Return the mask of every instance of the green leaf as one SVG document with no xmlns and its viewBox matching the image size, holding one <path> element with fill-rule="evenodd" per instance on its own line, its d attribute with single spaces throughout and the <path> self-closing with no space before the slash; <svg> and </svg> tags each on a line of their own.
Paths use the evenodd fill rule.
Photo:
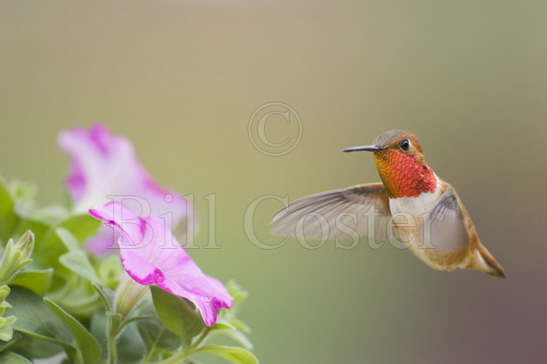
<svg viewBox="0 0 547 364">
<path fill-rule="evenodd" d="M 222 321 L 222 319 L 218 319 L 220 320 L 211 328 L 211 334 L 215 335 L 222 335 L 226 336 L 230 338 L 248 350 L 252 350 L 253 346 L 249 339 L 243 332 L 239 331 L 237 327 L 234 326 L 230 323 L 226 321 Z"/>
<path fill-rule="evenodd" d="M 206 328 L 198 312 L 185 300 L 169 293 L 155 286 L 151 286 L 152 297 L 155 309 L 163 325 L 176 334 L 187 344 L 190 340 Z"/>
<path fill-rule="evenodd" d="M 232 331 L 227 331 L 223 334 L 229 337 L 233 340 L 240 344 L 242 347 L 248 350 L 253 350 L 254 348 L 253 344 L 251 342 L 245 334 L 239 331 L 235 330 L 230 330 Z"/>
<path fill-rule="evenodd" d="M 144 354 L 144 344 L 134 324 L 131 324 L 126 327 L 119 336 L 117 342 L 118 364 L 130 364 L 139 363 Z M 103 348 L 104 352 L 106 352 L 106 338 L 105 334 L 106 328 L 106 318 L 105 313 L 101 311 L 102 312 L 97 312 L 93 315 L 91 320 L 90 329 L 93 334 L 100 342 Z"/>
<path fill-rule="evenodd" d="M 33 220 L 25 219 L 21 220 L 17 230 L 23 232 L 30 229 L 35 235 L 35 246 L 33 254 L 33 261 L 32 266 L 34 267 L 43 269 L 48 268 L 55 268 L 59 267 L 58 258 L 61 254 L 66 253 L 66 249 L 52 227 L 41 222 Z"/>
<path fill-rule="evenodd" d="M 48 297 L 61 305 L 62 307 L 73 315 L 78 317 L 91 315 L 99 306 L 100 295 L 96 291 L 91 283 L 86 279 L 76 274 L 70 274 L 61 288 L 48 294 Z"/>
<path fill-rule="evenodd" d="M 24 211 L 18 210 L 16 209 L 18 214 L 21 218 L 26 219 L 38 221 L 44 223 L 48 225 L 55 225 L 63 221 L 69 216 L 69 212 L 64 208 L 60 206 L 55 205 L 39 208 L 33 207 Z"/>
<path fill-rule="evenodd" d="M 117 342 L 118 360 L 119 364 L 127 363 L 128 364 L 132 364 L 140 362 L 140 361 L 144 355 L 144 344 L 143 340 L 139 334 L 137 327 L 134 322 L 126 326 L 121 334 L 118 338 Z"/>
<path fill-rule="evenodd" d="M 15 344 L 22 338 L 23 338 L 23 335 L 17 332 L 15 332 L 11 340 L 7 342 L 0 342 L 0 353 L 5 351 Z"/>
<path fill-rule="evenodd" d="M 9 189 L 13 197 L 16 202 L 16 209 L 23 207 L 20 205 L 27 206 L 32 206 L 36 197 L 37 189 L 36 185 L 33 183 L 28 181 L 14 180 L 9 184 Z"/>
<path fill-rule="evenodd" d="M 14 315 L 18 318 L 14 325 L 14 330 L 30 335 L 53 338 L 56 341 L 67 343 L 71 342 L 71 334 L 57 317 L 53 316 L 48 308 L 44 303 L 40 297 L 33 292 L 25 288 L 16 286 L 12 288 L 11 292 L 9 296 L 9 301 L 12 307 L 6 310 L 6 314 Z"/>
<path fill-rule="evenodd" d="M 216 330 L 212 332 L 212 334 L 216 334 L 223 335 L 231 339 L 242 346 L 244 348 L 248 350 L 253 350 L 253 345 L 245 334 L 240 331 L 232 329 L 214 329 Z"/>
<path fill-rule="evenodd" d="M 89 238 L 96 235 L 100 226 L 101 226 L 101 222 L 87 214 L 80 215 L 72 216 L 62 222 L 59 226 L 67 230 L 75 237 L 78 242 L 83 243 Z"/>
<path fill-rule="evenodd" d="M 9 342 L 13 337 L 13 326 L 14 322 L 18 319 L 16 317 L 12 315 L 13 316 L 3 317 L 0 318 L 2 326 L 0 329 L 0 341 L 7 342 Z M 2 309 L 9 307 L 8 303 L 4 302 L 3 305 L 4 306 Z"/>
<path fill-rule="evenodd" d="M 227 283 L 227 289 L 229 293 L 233 298 L 234 299 L 233 306 L 238 306 L 248 298 L 248 292 L 240 285 L 236 282 L 236 281 L 232 280 Z"/>
<path fill-rule="evenodd" d="M 136 326 L 146 348 L 146 358 L 145 363 L 163 359 L 162 353 L 171 352 L 175 351 L 181 345 L 181 339 L 169 330 L 162 324 L 153 307 L 151 304 L 144 304 L 140 310 L 138 310 L 138 315 L 142 317 L 145 316 L 147 319 L 137 321 Z"/>
<path fill-rule="evenodd" d="M 61 272 L 56 269 L 61 267 L 59 264 L 59 257 L 70 249 L 77 247 L 81 249 L 82 242 L 96 233 L 100 224 L 88 215 L 78 215 L 69 218 L 57 225 L 48 225 L 41 221 L 26 219 L 21 220 L 17 227 L 17 232 L 21 233 L 27 230 L 32 230 L 36 236 L 35 250 L 33 255 L 34 263 L 33 265 L 40 268 L 48 268 L 53 267 L 61 276 L 67 273 L 63 266 Z"/>
<path fill-rule="evenodd" d="M 66 229 L 62 227 L 55 228 L 55 232 L 68 251 L 77 251 L 81 250 L 80 248 L 80 244 L 76 238 L 71 232 Z"/>
<path fill-rule="evenodd" d="M 90 325 L 90 330 L 94 337 L 97 339 L 103 350 L 106 354 L 107 349 L 107 345 L 106 341 L 107 341 L 105 333 L 106 331 L 106 315 L 104 311 L 97 311 L 91 316 Z"/>
<path fill-rule="evenodd" d="M 211 326 L 211 331 L 215 331 L 230 330 L 236 330 L 236 328 L 228 323 L 218 322 L 212 327 Z"/>
<path fill-rule="evenodd" d="M 64 348 L 65 343 L 59 343 L 52 341 L 48 338 L 44 338 L 37 336 L 25 335 L 16 331 L 16 334 L 20 335 L 21 339 L 14 343 L 10 350 L 14 351 L 26 357 L 35 359 L 52 357 L 63 352 L 63 348 L 66 352 L 71 351 L 74 358 L 77 356 L 76 348 L 72 346 L 68 345 Z"/>
<path fill-rule="evenodd" d="M 259 362 L 255 355 L 245 349 L 237 347 L 214 345 L 209 345 L 200 348 L 194 352 L 200 352 L 209 353 L 223 358 L 235 364 L 259 364 Z"/>
<path fill-rule="evenodd" d="M 22 272 L 18 274 L 14 280 L 9 285 L 15 285 L 27 288 L 42 296 L 49 290 L 51 284 L 53 273 L 53 269 L 49 268 L 50 269 L 38 270 L 27 270 Z"/>
<path fill-rule="evenodd" d="M 108 292 L 112 292 L 111 291 L 106 289 L 99 284 L 94 283 L 93 286 L 99 295 L 100 298 L 104 306 L 106 312 L 111 312 L 113 307 L 113 302 L 112 295 Z"/>
<path fill-rule="evenodd" d="M 149 320 L 153 318 L 154 318 L 154 316 L 142 315 L 135 315 L 124 319 L 123 320 L 120 327 L 123 328 L 128 325 L 134 323 L 145 320 Z"/>
<path fill-rule="evenodd" d="M 0 354 L 0 363 L 7 364 L 32 364 L 32 361 L 31 361 L 26 358 L 25 357 L 13 352 L 8 352 Z"/>
<path fill-rule="evenodd" d="M 116 254 L 101 259 L 97 268 L 97 274 L 106 287 L 113 289 L 117 287 L 123 272 L 119 256 Z"/>
<path fill-rule="evenodd" d="M 249 326 L 242 321 L 236 318 L 230 317 L 227 321 L 234 327 L 238 330 L 242 332 L 247 334 L 251 332 L 251 330 Z"/>
<path fill-rule="evenodd" d="M 221 310 L 221 316 L 225 322 L 226 322 L 236 327 L 235 328 L 244 333 L 249 333 L 250 329 L 245 323 L 241 321 L 236 318 L 237 313 L 238 313 L 242 303 L 248 298 L 248 292 L 241 287 L 238 283 L 232 280 L 227 283 L 227 288 L 229 293 L 234 299 L 232 306 L 229 310 Z"/>
<path fill-rule="evenodd" d="M 77 320 L 54 302 L 47 298 L 44 298 L 44 302 L 48 305 L 50 309 L 57 317 L 63 321 L 65 325 L 71 332 L 75 339 L 77 346 L 82 354 L 84 363 L 94 364 L 98 362 L 102 355 L 101 348 L 96 340 L 86 328 Z"/>
<path fill-rule="evenodd" d="M 14 211 L 15 203 L 8 186 L 2 178 L 0 178 L 0 240 L 3 242 L 7 241 L 13 234 L 18 222 L 18 219 Z"/>
<path fill-rule="evenodd" d="M 180 343 L 180 338 L 164 327 L 157 317 L 154 317 L 149 319 L 140 321 L 137 324 L 139 332 L 146 346 L 147 352 L 155 351 L 159 349 L 167 351 L 173 351 L 179 347 Z M 156 357 L 150 357 L 152 359 L 157 359 Z"/>
<path fill-rule="evenodd" d="M 33 357 L 42 357 L 51 356 L 59 352 L 62 346 L 65 350 L 70 358 L 76 358 L 77 350 L 71 345 L 72 339 L 72 335 L 57 316 L 53 315 L 47 306 L 40 297 L 30 290 L 22 287 L 14 286 L 9 296 L 9 300 L 12 305 L 5 313 L 17 316 L 17 320 L 13 326 L 14 330 L 21 333 L 30 336 L 19 341 L 16 345 L 19 351 L 23 351 Z M 32 339 L 38 339 L 38 342 Z"/>
<path fill-rule="evenodd" d="M 93 283 L 100 284 L 100 281 L 93 267 L 89 261 L 87 256 L 85 252 L 79 250 L 77 251 L 70 251 L 59 258 L 60 263 L 73 272 L 82 277 Z"/>
</svg>

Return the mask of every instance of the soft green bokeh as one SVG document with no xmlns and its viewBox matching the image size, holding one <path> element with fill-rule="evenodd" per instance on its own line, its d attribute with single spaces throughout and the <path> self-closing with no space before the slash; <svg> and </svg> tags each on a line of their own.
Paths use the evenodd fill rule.
<svg viewBox="0 0 547 364">
<path fill-rule="evenodd" d="M 547 357 L 544 341 L 547 321 L 546 172 L 547 112 L 547 3 L 539 1 L 297 1 L 280 3 L 272 1 L 9 1 L 0 1 L 0 113 L 0 173 L 6 177 L 36 181 L 43 203 L 62 200 L 69 160 L 56 146 L 56 134 L 64 128 L 101 122 L 132 140 L 144 165 L 161 185 L 194 195 L 201 218 L 200 244 L 207 245 L 209 227 L 208 194 L 215 194 L 215 237 L 220 249 L 193 249 L 189 251 L 205 271 L 226 281 L 233 277 L 252 293 L 241 314 L 252 326 L 256 352 L 264 364 L 341 363 L 491 363 L 540 362 Z M 483 241 L 508 271 L 507 281 L 474 272 L 439 273 L 431 270 L 406 251 L 387 246 L 374 250 L 364 243 L 350 250 L 336 249 L 332 242 L 312 251 L 291 240 L 278 249 L 261 250 L 247 239 L 243 222 L 246 208 L 262 195 L 299 196 L 378 179 L 370 155 L 340 153 L 341 148 L 370 142 L 378 133 L 394 127 L 411 130 L 420 136 L 429 160 L 439 175 L 454 184 L 473 216 Z M 261 105 L 274 101 L 288 104 L 299 113 L 304 135 L 296 148 L 285 156 L 271 157 L 256 150 L 246 134 L 249 118 Z M 279 241 L 268 234 L 268 220 L 280 204 L 269 200 L 260 205 L 255 220 L 257 235 L 266 242 Z M 266 131 L 273 142 L 292 132 L 282 118 L 271 118 Z"/>
</svg>

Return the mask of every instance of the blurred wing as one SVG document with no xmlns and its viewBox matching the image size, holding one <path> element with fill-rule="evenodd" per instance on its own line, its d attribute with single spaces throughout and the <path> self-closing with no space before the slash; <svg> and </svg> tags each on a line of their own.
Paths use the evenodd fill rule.
<svg viewBox="0 0 547 364">
<path fill-rule="evenodd" d="M 367 236 L 374 238 L 381 234 L 385 235 L 385 225 L 390 216 L 389 199 L 382 183 L 378 183 L 354 186 L 344 189 L 326 192 L 305 197 L 290 204 L 274 216 L 271 223 L 273 233 L 280 235 L 302 239 L 341 240 L 350 240 L 357 239 L 361 236 Z"/>
<path fill-rule="evenodd" d="M 446 252 L 456 251 L 463 248 L 466 248 L 469 242 L 469 238 L 467 230 L 465 226 L 465 218 L 463 214 L 460 201 L 454 189 L 450 186 L 441 196 L 439 201 L 431 211 L 428 218 L 430 232 L 430 246 L 435 249 Z"/>
</svg>

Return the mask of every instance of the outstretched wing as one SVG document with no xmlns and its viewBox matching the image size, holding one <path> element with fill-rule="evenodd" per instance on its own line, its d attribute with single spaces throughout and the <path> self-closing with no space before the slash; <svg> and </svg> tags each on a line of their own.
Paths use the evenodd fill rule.
<svg viewBox="0 0 547 364">
<path fill-rule="evenodd" d="M 454 189 L 450 186 L 442 195 L 437 203 L 429 215 L 428 221 L 430 235 L 425 237 L 430 241 L 425 244 L 442 252 L 453 252 L 467 247 L 469 241 L 469 237 L 465 222 L 465 217 L 462 211 L 461 203 Z"/>
<path fill-rule="evenodd" d="M 290 204 L 274 216 L 271 223 L 273 232 L 279 235 L 293 237 L 301 239 L 340 240 L 352 240 L 364 235 L 370 238 L 377 238 L 380 234 L 385 235 L 385 224 L 390 216 L 389 199 L 382 183 L 374 183 L 354 186 L 344 189 L 326 192 L 305 197 Z"/>
</svg>

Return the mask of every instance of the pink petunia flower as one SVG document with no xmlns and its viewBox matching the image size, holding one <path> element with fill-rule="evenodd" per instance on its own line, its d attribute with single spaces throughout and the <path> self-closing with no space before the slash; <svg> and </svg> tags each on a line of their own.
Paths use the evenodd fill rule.
<svg viewBox="0 0 547 364">
<path fill-rule="evenodd" d="M 98 219 L 104 221 L 106 225 L 112 226 L 120 232 L 120 237 L 117 241 L 119 248 L 122 265 L 130 277 L 140 285 L 155 285 L 172 294 L 188 299 L 198 308 L 206 326 L 213 326 L 216 322 L 218 310 L 222 308 L 230 308 L 233 300 L 222 283 L 214 278 L 204 274 L 182 247 L 176 241 L 168 227 L 163 220 L 153 216 L 145 218 L 139 217 L 121 203 L 115 201 L 98 208 L 89 210 L 90 215 Z"/>
<path fill-rule="evenodd" d="M 189 202 L 181 196 L 172 191 L 164 189 L 155 183 L 137 159 L 133 146 L 126 138 L 114 135 L 103 125 L 94 125 L 90 129 L 76 128 L 60 133 L 58 140 L 59 146 L 71 157 L 71 172 L 66 181 L 67 188 L 73 200 L 75 213 L 85 213 L 89 209 L 103 204 L 110 200 L 122 200 L 135 214 L 145 217 L 150 215 L 161 216 L 168 216 L 173 228 L 191 213 L 191 207 Z M 86 246 L 89 251 L 99 256 L 114 253 L 115 238 L 110 230 L 103 228 L 96 236 L 88 241 Z"/>
</svg>

